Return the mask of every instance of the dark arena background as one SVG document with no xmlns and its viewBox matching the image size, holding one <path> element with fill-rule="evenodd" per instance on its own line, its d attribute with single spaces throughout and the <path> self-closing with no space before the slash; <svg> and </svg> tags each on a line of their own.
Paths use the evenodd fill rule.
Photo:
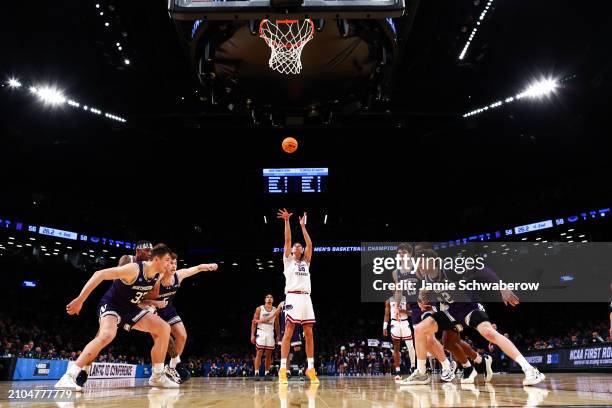
<svg viewBox="0 0 612 408">
<path fill-rule="evenodd" d="M 281 0 L 263 1 L 61 0 L 53 2 L 15 1 L 3 3 L 0 43 L 0 324 L 0 406 L 277 407 L 612 406 L 612 162 L 611 157 L 612 19 L 603 2 L 476 0 Z M 453 316 L 457 303 L 447 298 L 426 302 L 427 290 L 412 299 L 408 339 L 393 341 L 396 308 L 364 299 L 370 271 L 365 256 L 372 248 L 366 243 L 378 243 L 384 256 L 396 256 L 399 242 L 440 252 L 500 244 L 509 270 L 533 248 L 544 249 L 546 258 L 557 258 L 561 247 L 588 254 L 596 244 L 603 256 L 552 270 L 554 288 L 588 287 L 577 296 L 538 300 L 516 291 L 520 302 L 513 307 L 498 300 L 484 303 L 486 321 Z M 176 309 L 182 322 L 163 318 L 165 306 L 135 305 L 169 276 L 171 254 L 129 260 L 127 266 L 116 267 L 123 255 L 138 255 L 142 245 L 163 243 L 178 255 L 177 269 L 198 272 L 182 281 L 168 307 Z M 268 293 L 275 308 L 285 300 L 285 328 L 302 319 L 301 347 L 288 346 L 289 362 L 281 352 L 279 329 L 261 322 Z M 458 334 L 478 356 L 464 362 L 445 341 L 443 316 L 456 317 L 446 331 Z M 68 314 L 67 306 L 98 270 L 106 271 L 77 314 Z M 289 261 L 284 260 L 284 221 L 276 214 L 285 207 L 290 213 Z M 254 361 L 268 329 L 271 343 L 270 363 Z M 298 219 L 305 213 L 312 243 L 300 258 L 295 242 L 308 246 Z M 178 360 L 164 344 L 180 342 L 179 325 L 188 333 Z M 104 341 L 109 330 L 116 333 L 82 365 L 88 343 Z M 151 311 L 124 331 L 130 309 Z M 520 274 L 536 282 L 546 274 L 537 266 Z M 118 292 L 146 287 L 152 282 L 132 303 Z M 270 45 L 282 54 L 281 68 L 272 65 Z M 423 304 L 449 308 L 427 318 Z M 108 303 L 101 302 L 110 286 L 120 287 Z M 307 298 L 312 301 L 316 324 L 309 321 Z M 163 363 L 152 349 L 163 343 Z M 302 23 L 309 34 L 289 32 Z M 261 29 L 266 22 L 278 24 L 268 33 Z M 262 35 L 279 35 L 267 44 Z"/>
</svg>

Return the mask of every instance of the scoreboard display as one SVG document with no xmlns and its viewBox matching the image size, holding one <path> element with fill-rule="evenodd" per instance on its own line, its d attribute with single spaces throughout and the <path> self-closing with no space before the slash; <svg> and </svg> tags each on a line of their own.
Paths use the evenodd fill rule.
<svg viewBox="0 0 612 408">
<path fill-rule="evenodd" d="M 265 182 L 265 192 L 271 194 L 308 193 L 323 193 L 327 192 L 328 168 L 277 168 L 273 169 L 263 169 L 263 175 Z"/>
</svg>

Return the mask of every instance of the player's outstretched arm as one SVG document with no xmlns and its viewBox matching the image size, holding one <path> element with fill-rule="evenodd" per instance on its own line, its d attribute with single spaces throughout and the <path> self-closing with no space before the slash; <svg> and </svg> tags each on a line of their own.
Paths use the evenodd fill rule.
<svg viewBox="0 0 612 408">
<path fill-rule="evenodd" d="M 313 250 L 313 246 L 312 241 L 308 233 L 306 228 L 307 218 L 307 214 L 308 213 L 304 212 L 303 216 L 299 218 L 299 220 L 306 246 L 304 256 L 305 261 L 311 264 L 311 259 Z"/>
<path fill-rule="evenodd" d="M 274 314 L 268 316 L 262 319 L 256 319 L 252 322 L 257 323 L 266 323 L 279 316 L 281 313 L 284 306 L 284 301 L 280 303 L 276 309 Z"/>
<path fill-rule="evenodd" d="M 106 280 L 123 279 L 130 282 L 134 280 L 138 273 L 138 267 L 134 262 L 120 267 L 115 267 L 102 270 L 95 272 L 89 280 L 87 281 L 78 297 L 71 301 L 66 307 L 67 313 L 71 315 L 74 314 L 79 314 L 83 304 L 91 293 L 102 281 Z"/>
<path fill-rule="evenodd" d="M 278 210 L 277 214 L 277 218 L 284 219 L 284 257 L 287 258 L 291 255 L 291 231 L 290 224 L 289 220 L 293 213 L 289 213 L 284 207 L 282 210 Z"/>
<path fill-rule="evenodd" d="M 178 270 L 177 272 L 179 283 L 184 279 L 192 276 L 201 272 L 208 271 L 215 271 L 218 269 L 218 265 L 215 262 L 210 264 L 201 264 L 194 267 Z"/>
</svg>

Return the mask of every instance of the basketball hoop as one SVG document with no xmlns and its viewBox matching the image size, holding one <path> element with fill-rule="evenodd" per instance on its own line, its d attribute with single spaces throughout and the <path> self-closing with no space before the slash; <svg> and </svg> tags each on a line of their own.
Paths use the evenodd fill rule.
<svg viewBox="0 0 612 408">
<path fill-rule="evenodd" d="M 301 59 L 301 54 L 304 47 L 314 36 L 315 28 L 312 19 L 298 20 L 276 20 L 275 23 L 267 19 L 263 19 L 260 24 L 260 37 L 264 39 L 271 50 L 271 55 L 269 61 L 270 68 L 278 72 L 285 74 L 299 74 L 302 68 Z"/>
</svg>

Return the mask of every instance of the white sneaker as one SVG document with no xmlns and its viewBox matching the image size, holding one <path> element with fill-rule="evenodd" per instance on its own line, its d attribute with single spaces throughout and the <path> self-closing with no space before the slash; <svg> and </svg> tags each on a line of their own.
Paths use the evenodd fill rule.
<svg viewBox="0 0 612 408">
<path fill-rule="evenodd" d="M 469 367 L 465 367 L 464 370 L 463 378 L 461 378 L 460 383 L 463 384 L 473 384 L 474 380 L 477 376 L 478 375 L 476 370 L 475 367 L 471 366 Z"/>
<path fill-rule="evenodd" d="M 164 371 L 166 375 L 170 377 L 172 380 L 178 384 L 182 383 L 181 382 L 181 379 L 179 374 L 176 370 L 175 368 L 171 368 L 168 366 L 166 366 Z"/>
<path fill-rule="evenodd" d="M 407 385 L 420 385 L 429 384 L 431 381 L 431 375 L 428 373 L 422 374 L 416 369 L 410 376 L 405 379 L 401 381 L 395 383 L 402 386 Z"/>
<path fill-rule="evenodd" d="M 453 373 L 456 373 L 457 369 L 458 366 L 456 361 L 453 360 L 451 363 L 451 369 Z"/>
<path fill-rule="evenodd" d="M 455 374 L 451 366 L 448 370 L 444 370 L 443 368 L 441 375 L 440 374 L 440 379 L 445 382 L 449 382 L 453 380 L 455 378 Z"/>
<path fill-rule="evenodd" d="M 534 367 L 532 367 L 525 371 L 525 377 L 523 381 L 523 385 L 527 386 L 530 385 L 535 385 L 541 382 L 546 378 L 544 374 L 540 373 L 538 369 Z"/>
<path fill-rule="evenodd" d="M 170 378 L 163 372 L 158 374 L 153 373 L 153 374 L 149 379 L 149 385 L 154 387 L 167 388 L 179 388 L 179 384 L 175 382 Z"/>
<path fill-rule="evenodd" d="M 82 387 L 77 384 L 75 378 L 74 378 L 66 372 L 54 386 L 56 388 L 66 388 L 73 389 L 78 392 L 82 391 Z"/>
<path fill-rule="evenodd" d="M 489 355 L 484 354 L 483 358 L 482 356 L 485 368 L 484 378 L 485 376 L 485 382 L 489 382 L 491 381 L 493 376 L 492 363 L 492 357 Z"/>
</svg>

